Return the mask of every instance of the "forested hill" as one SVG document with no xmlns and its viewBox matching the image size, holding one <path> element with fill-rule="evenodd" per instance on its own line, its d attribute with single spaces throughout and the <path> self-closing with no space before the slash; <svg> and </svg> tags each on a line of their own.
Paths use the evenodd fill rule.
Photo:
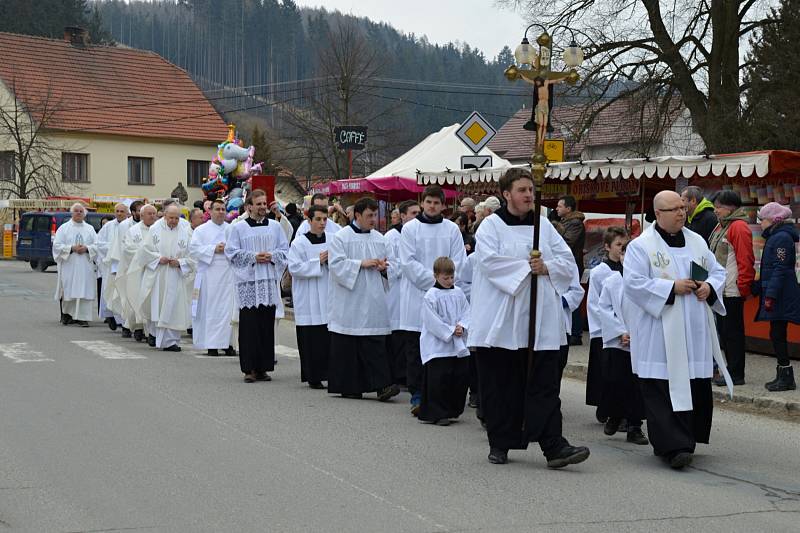
<svg viewBox="0 0 800 533">
<path fill-rule="evenodd" d="M 424 38 L 403 33 L 388 25 L 319 10 L 299 9 L 292 0 L 222 0 L 136 1 L 109 0 L 95 2 L 104 29 L 120 44 L 152 50 L 187 70 L 204 89 L 218 89 L 222 87 L 245 87 L 249 93 L 264 95 L 277 102 L 294 96 L 298 79 L 304 87 L 313 87 L 320 73 L 316 64 L 317 50 L 326 26 L 344 18 L 354 20 L 362 29 L 367 43 L 377 51 L 381 63 L 368 89 L 386 102 L 402 106 L 404 122 L 410 129 L 408 139 L 412 142 L 443 126 L 462 120 L 473 110 L 480 110 L 497 128 L 526 101 L 524 89 L 511 87 L 501 75 L 513 58 L 509 49 L 497 50 L 498 57 L 488 58 L 467 44 L 432 45 Z M 251 107 L 239 100 L 218 102 L 221 110 Z M 498 86 L 493 89 L 477 86 Z"/>
</svg>

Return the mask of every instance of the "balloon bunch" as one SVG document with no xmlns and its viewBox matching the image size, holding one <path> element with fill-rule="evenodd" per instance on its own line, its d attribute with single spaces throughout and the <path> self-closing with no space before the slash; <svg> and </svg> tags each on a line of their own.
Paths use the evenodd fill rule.
<svg viewBox="0 0 800 533">
<path fill-rule="evenodd" d="M 209 166 L 208 176 L 201 187 L 206 200 L 210 197 L 221 198 L 226 201 L 227 217 L 231 220 L 237 217 L 244 203 L 245 194 L 249 192 L 252 181 L 251 177 L 262 172 L 262 163 L 254 163 L 255 146 L 245 148 L 241 139 L 236 136 L 235 124 L 228 124 L 228 138 L 217 147 L 217 151 Z"/>
</svg>

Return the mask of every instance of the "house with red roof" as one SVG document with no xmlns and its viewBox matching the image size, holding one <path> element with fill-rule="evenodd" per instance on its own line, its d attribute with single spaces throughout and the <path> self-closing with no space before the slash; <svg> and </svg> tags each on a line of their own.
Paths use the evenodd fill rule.
<svg viewBox="0 0 800 533">
<path fill-rule="evenodd" d="M 94 195 L 127 195 L 150 198 L 166 198 L 179 183 L 188 191 L 190 202 L 202 197 L 200 186 L 219 143 L 225 140 L 228 132 L 224 120 L 185 71 L 152 52 L 123 47 L 91 45 L 84 31 L 77 28 L 67 28 L 63 40 L 0 32 L 0 105 L 6 111 L 24 108 L 26 118 L 42 125 L 42 131 L 60 152 L 63 191 L 90 197 Z M 14 158 L 15 146 L 0 130 L 0 175 L 15 171 L 8 158 Z"/>
</svg>

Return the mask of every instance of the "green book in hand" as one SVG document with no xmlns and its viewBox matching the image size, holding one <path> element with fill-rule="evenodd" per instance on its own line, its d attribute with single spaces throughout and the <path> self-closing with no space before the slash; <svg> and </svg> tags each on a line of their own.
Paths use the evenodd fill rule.
<svg viewBox="0 0 800 533">
<path fill-rule="evenodd" d="M 702 266 L 696 262 L 692 260 L 691 267 L 691 271 L 690 275 L 692 280 L 699 282 L 707 281 L 709 271 Z"/>
</svg>

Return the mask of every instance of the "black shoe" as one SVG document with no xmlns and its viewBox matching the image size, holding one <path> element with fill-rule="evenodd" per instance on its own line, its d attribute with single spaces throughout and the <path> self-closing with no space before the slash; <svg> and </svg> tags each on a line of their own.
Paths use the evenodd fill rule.
<svg viewBox="0 0 800 533">
<path fill-rule="evenodd" d="M 133 337 L 137 342 L 141 342 L 146 338 L 142 329 L 137 329 L 133 331 Z"/>
<path fill-rule="evenodd" d="M 80 327 L 89 327 L 89 325 L 87 321 L 79 320 L 78 321 L 74 321 L 74 323 L 78 325 Z"/>
<path fill-rule="evenodd" d="M 628 430 L 626 440 L 631 443 L 639 445 L 648 445 L 649 441 L 647 437 L 642 433 L 641 427 L 633 427 Z"/>
<path fill-rule="evenodd" d="M 171 346 L 163 348 L 162 350 L 168 352 L 180 352 L 181 350 L 181 348 L 177 345 L 171 345 Z"/>
<path fill-rule="evenodd" d="M 790 366 L 783 367 L 778 365 L 777 372 L 777 377 L 776 381 L 764 387 L 771 392 L 776 392 L 787 391 L 796 389 L 796 384 L 793 373 L 793 368 Z"/>
<path fill-rule="evenodd" d="M 61 319 L 62 326 L 63 325 L 69 325 L 73 323 L 74 322 L 71 316 L 67 314 L 62 314 Z"/>
<path fill-rule="evenodd" d="M 382 402 L 385 402 L 389 400 L 393 397 L 399 394 L 399 388 L 395 385 L 391 385 L 378 391 L 377 395 L 377 399 Z"/>
<path fill-rule="evenodd" d="M 267 382 L 268 381 L 272 381 L 271 375 L 270 377 L 266 372 L 262 372 L 260 373 L 256 373 L 255 376 L 257 381 L 263 381 Z"/>
<path fill-rule="evenodd" d="M 620 424 L 622 419 L 615 417 L 609 417 L 606 422 L 604 426 L 604 433 L 609 436 L 615 435 L 619 429 Z"/>
<path fill-rule="evenodd" d="M 623 433 L 627 433 L 627 432 L 629 428 L 627 420 L 628 419 L 622 418 L 619 426 L 617 431 Z"/>
<path fill-rule="evenodd" d="M 116 331 L 118 327 L 116 320 L 112 317 L 106 318 L 106 322 L 108 326 L 111 331 Z"/>
<path fill-rule="evenodd" d="M 568 342 L 569 346 L 578 346 L 582 345 L 582 337 L 580 336 L 570 336 Z"/>
<path fill-rule="evenodd" d="M 122 330 L 122 335 L 121 333 L 122 338 L 130 338 L 132 337 L 132 333 L 130 329 L 123 327 Z"/>
<path fill-rule="evenodd" d="M 309 382 L 308 384 L 309 388 L 318 390 L 320 389 L 324 389 L 325 387 L 321 382 L 317 381 L 315 382 Z"/>
<path fill-rule="evenodd" d="M 677 470 L 682 469 L 687 466 L 691 465 L 693 458 L 693 454 L 689 452 L 678 452 L 669 459 L 669 463 L 670 467 Z"/>
<path fill-rule="evenodd" d="M 598 406 L 595 413 L 597 421 L 602 424 L 605 424 L 609 417 L 601 415 L 600 410 Z"/>
<path fill-rule="evenodd" d="M 341 393 L 341 397 L 347 399 L 362 399 L 363 396 L 362 393 L 358 393 L 350 394 L 343 393 L 342 395 Z"/>
<path fill-rule="evenodd" d="M 187 330 L 187 334 L 190 336 L 194 335 L 193 334 L 193 330 L 192 328 L 188 328 Z"/>
<path fill-rule="evenodd" d="M 493 464 L 507 464 L 508 460 L 508 451 L 501 449 L 492 447 L 488 456 L 489 462 Z"/>
<path fill-rule="evenodd" d="M 235 349 L 231 346 L 229 346 L 229 347 L 225 349 L 225 355 L 230 357 L 234 357 L 237 356 L 237 353 Z"/>
<path fill-rule="evenodd" d="M 577 464 L 583 462 L 590 456 L 590 450 L 586 447 L 581 446 L 575 447 L 570 445 L 566 445 L 554 456 L 547 459 L 547 466 L 554 469 L 564 467 L 571 464 Z"/>
<path fill-rule="evenodd" d="M 479 396 L 475 393 L 470 393 L 468 399 L 468 406 L 471 408 L 477 408 L 479 404 L 478 397 Z"/>
<path fill-rule="evenodd" d="M 217 349 L 210 349 L 206 352 L 208 356 L 215 357 L 219 356 L 219 353 Z"/>
<path fill-rule="evenodd" d="M 156 340 L 155 336 L 149 334 L 147 342 L 150 347 L 155 347 L 156 345 Z"/>
</svg>

